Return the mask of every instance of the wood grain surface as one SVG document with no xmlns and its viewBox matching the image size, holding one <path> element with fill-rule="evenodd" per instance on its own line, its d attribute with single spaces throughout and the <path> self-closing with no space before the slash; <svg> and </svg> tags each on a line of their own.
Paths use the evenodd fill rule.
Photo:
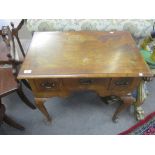
<svg viewBox="0 0 155 155">
<path fill-rule="evenodd" d="M 80 32 L 36 32 L 33 37 L 30 47 L 18 76 L 19 79 L 26 78 L 26 79 L 35 78 L 57 78 L 80 77 L 129 77 L 150 76 L 151 73 L 148 67 L 144 61 L 130 33 L 128 32 L 120 32 L 116 31 L 112 32 L 91 32 L 84 31 Z"/>
</svg>

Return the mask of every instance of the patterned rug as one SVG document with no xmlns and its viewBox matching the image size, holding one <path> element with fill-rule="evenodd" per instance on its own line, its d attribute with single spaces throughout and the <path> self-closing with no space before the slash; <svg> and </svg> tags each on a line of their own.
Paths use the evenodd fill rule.
<svg viewBox="0 0 155 155">
<path fill-rule="evenodd" d="M 127 130 L 120 133 L 119 135 L 155 135 L 155 112 L 154 112 L 150 114 L 143 120 L 142 120 L 135 125 L 130 128 Z"/>
</svg>

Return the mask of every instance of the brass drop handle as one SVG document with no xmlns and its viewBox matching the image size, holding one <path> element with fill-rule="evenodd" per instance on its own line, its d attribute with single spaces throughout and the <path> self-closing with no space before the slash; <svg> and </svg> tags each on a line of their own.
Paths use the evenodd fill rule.
<svg viewBox="0 0 155 155">
<path fill-rule="evenodd" d="M 56 87 L 56 84 L 53 82 L 45 81 L 47 82 L 41 83 L 41 87 L 43 87 L 47 89 L 51 89 Z"/>
<path fill-rule="evenodd" d="M 93 80 L 91 79 L 81 79 L 79 80 L 80 84 L 84 85 L 88 85 L 92 84 Z"/>
<path fill-rule="evenodd" d="M 115 85 L 120 86 L 125 86 L 129 85 L 129 81 L 117 81 L 116 80 Z"/>
</svg>

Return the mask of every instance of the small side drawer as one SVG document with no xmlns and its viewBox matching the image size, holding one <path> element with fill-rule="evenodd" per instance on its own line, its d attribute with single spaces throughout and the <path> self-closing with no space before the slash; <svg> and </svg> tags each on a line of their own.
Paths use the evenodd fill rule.
<svg viewBox="0 0 155 155">
<path fill-rule="evenodd" d="M 118 90 L 119 91 L 127 89 L 131 87 L 132 87 L 134 80 L 134 78 L 126 77 L 124 78 L 112 78 L 111 82 L 110 83 L 109 89 L 114 90 Z"/>
<path fill-rule="evenodd" d="M 34 80 L 34 83 L 37 90 L 42 91 L 46 91 L 59 90 L 61 86 L 61 81 L 58 79 L 36 79 L 38 80 Z"/>
</svg>

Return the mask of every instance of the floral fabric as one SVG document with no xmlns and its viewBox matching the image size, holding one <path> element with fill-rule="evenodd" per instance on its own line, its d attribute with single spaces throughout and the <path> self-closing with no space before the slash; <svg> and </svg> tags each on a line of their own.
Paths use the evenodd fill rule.
<svg viewBox="0 0 155 155">
<path fill-rule="evenodd" d="M 99 19 L 28 19 L 27 22 L 27 26 L 28 30 L 32 32 L 37 31 L 80 31 L 84 30 L 93 31 L 114 31 L 114 30 L 118 31 L 122 31 L 122 30 L 126 31 L 130 31 L 133 36 L 133 37 L 138 38 L 144 37 L 149 35 L 153 28 L 153 24 L 155 20 L 151 19 L 147 20 L 141 19 Z"/>
</svg>

